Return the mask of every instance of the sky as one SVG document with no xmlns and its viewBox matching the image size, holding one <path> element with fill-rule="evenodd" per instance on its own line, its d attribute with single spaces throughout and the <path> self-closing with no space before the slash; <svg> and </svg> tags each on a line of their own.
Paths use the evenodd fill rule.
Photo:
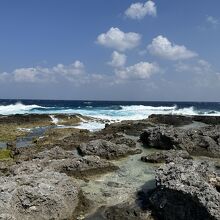
<svg viewBox="0 0 220 220">
<path fill-rule="evenodd" d="M 220 36 L 220 0 L 207 1 L 203 0 L 149 0 L 145 1 L 137 0 L 41 0 L 0 0 L 0 99 L 6 98 L 25 99 L 58 99 L 81 100 L 121 100 L 154 101 L 220 101 L 220 46 L 219 42 Z"/>
</svg>

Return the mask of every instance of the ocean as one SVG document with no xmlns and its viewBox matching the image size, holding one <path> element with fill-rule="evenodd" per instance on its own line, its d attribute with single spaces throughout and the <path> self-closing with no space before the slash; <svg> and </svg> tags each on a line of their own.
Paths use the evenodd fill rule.
<svg viewBox="0 0 220 220">
<path fill-rule="evenodd" d="M 102 119 L 107 119 L 111 121 L 131 120 L 135 120 L 147 118 L 150 114 L 169 114 L 192 115 L 201 115 L 220 116 L 220 102 L 155 102 L 127 101 L 75 101 L 53 100 L 24 100 L 4 99 L 0 99 L 0 115 L 21 114 L 75 114 L 75 113 L 87 116 L 90 116 Z"/>
</svg>

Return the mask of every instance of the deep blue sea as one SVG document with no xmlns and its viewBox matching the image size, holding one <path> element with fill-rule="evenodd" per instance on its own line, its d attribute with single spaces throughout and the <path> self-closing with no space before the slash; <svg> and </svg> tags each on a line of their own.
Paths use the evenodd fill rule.
<svg viewBox="0 0 220 220">
<path fill-rule="evenodd" d="M 50 114 L 54 115 L 59 113 L 72 114 L 76 113 L 84 115 L 89 116 L 116 121 L 125 120 L 130 120 L 143 119 L 147 117 L 151 114 L 170 114 L 193 115 L 213 115 L 220 116 L 220 102 L 142 102 L 138 101 L 133 102 L 129 101 L 79 101 L 45 100 L 5 100 L 7 99 L 1 100 L 0 98 L 0 115 L 19 114 L 28 114 L 32 113 L 43 114 Z"/>
</svg>

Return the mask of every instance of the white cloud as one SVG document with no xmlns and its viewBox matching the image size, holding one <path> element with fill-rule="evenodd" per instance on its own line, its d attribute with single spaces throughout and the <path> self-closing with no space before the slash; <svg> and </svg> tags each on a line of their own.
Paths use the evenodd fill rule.
<svg viewBox="0 0 220 220">
<path fill-rule="evenodd" d="M 111 62 L 107 63 L 110 65 L 114 67 L 121 67 L 125 65 L 127 57 L 125 54 L 120 53 L 116 51 L 114 51 L 111 56 L 112 59 Z"/>
<path fill-rule="evenodd" d="M 150 0 L 145 3 L 141 3 L 139 2 L 131 4 L 131 6 L 125 11 L 125 15 L 130 18 L 132 19 L 136 19 L 140 20 L 144 18 L 146 15 L 155 16 L 157 15 L 157 11 L 155 3 L 152 1 Z"/>
<path fill-rule="evenodd" d="M 158 36 L 152 40 L 152 43 L 147 47 L 151 54 L 161 57 L 165 59 L 172 60 L 180 60 L 189 59 L 197 56 L 197 54 L 195 52 L 188 50 L 185 46 L 181 45 L 177 45 L 170 42 L 167 38 L 160 35 Z"/>
<path fill-rule="evenodd" d="M 150 78 L 152 74 L 157 73 L 161 70 L 160 69 L 158 65 L 154 63 L 144 62 L 140 62 L 136 64 L 135 65 L 124 68 L 119 70 L 117 69 L 115 70 L 116 74 L 116 76 L 120 79 L 141 79 L 141 80 L 145 79 Z"/>
<path fill-rule="evenodd" d="M 131 32 L 126 33 L 117 28 L 111 27 L 108 32 L 100 34 L 97 38 L 97 43 L 101 45 L 106 47 L 115 49 L 120 51 L 124 51 L 130 49 L 132 49 L 138 46 L 140 42 L 141 38 L 141 35 L 137 33 Z"/>
<path fill-rule="evenodd" d="M 16 69 L 10 73 L 5 72 L 1 73 L 0 74 L 0 79 L 1 81 L 5 80 L 19 82 L 39 83 L 40 82 L 54 82 L 60 79 L 63 79 L 71 81 L 76 81 L 83 80 L 87 78 L 85 71 L 85 68 L 83 63 L 79 61 L 75 61 L 75 62 L 69 65 L 59 64 L 55 66 L 48 68 L 37 66 L 38 67 L 24 68 L 20 68 Z"/>
<path fill-rule="evenodd" d="M 207 16 L 206 19 L 207 22 L 214 27 L 215 27 L 219 24 L 219 20 L 215 18 L 212 16 Z"/>
<path fill-rule="evenodd" d="M 190 81 L 194 83 L 194 86 L 211 88 L 217 85 L 219 86 L 220 81 L 219 74 L 213 67 L 210 63 L 205 60 L 201 59 L 197 59 L 196 61 L 192 62 L 180 62 L 176 64 L 175 65 L 175 70 L 178 72 L 186 74 L 186 73 L 190 74 Z"/>
<path fill-rule="evenodd" d="M 85 68 L 83 63 L 77 60 L 73 63 L 67 66 L 68 65 L 59 64 L 56 66 L 52 68 L 52 72 L 55 72 L 53 73 L 58 74 L 64 77 L 70 81 L 74 81 L 79 78 L 83 76 L 85 73 Z"/>
<path fill-rule="evenodd" d="M 12 76 L 16 82 L 44 82 L 50 80 L 52 80 L 53 77 L 52 76 L 50 69 L 46 68 L 38 67 L 34 68 L 20 68 L 13 71 L 11 75 L 13 75 Z"/>
<path fill-rule="evenodd" d="M 192 72 L 192 74 L 196 74 L 198 75 L 202 74 L 206 74 L 208 75 L 214 71 L 210 63 L 205 60 L 201 59 L 199 59 L 195 61 L 197 62 L 189 63 L 180 62 L 176 64 L 175 65 L 175 70 L 178 72 Z"/>
</svg>

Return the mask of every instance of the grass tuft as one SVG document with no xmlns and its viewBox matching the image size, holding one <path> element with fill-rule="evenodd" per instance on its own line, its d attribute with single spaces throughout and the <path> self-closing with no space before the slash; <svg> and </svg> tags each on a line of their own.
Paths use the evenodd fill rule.
<svg viewBox="0 0 220 220">
<path fill-rule="evenodd" d="M 11 158 L 11 151 L 7 149 L 0 149 L 0 160 L 12 159 Z"/>
</svg>

